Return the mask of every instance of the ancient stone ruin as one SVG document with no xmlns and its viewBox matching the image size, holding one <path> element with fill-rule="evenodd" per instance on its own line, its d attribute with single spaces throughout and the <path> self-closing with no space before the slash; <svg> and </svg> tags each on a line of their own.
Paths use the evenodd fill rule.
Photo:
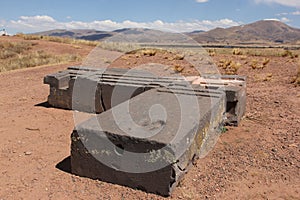
<svg viewBox="0 0 300 200">
<path fill-rule="evenodd" d="M 46 76 L 43 83 L 50 85 L 50 94 L 47 102 L 54 107 L 89 113 L 98 113 L 75 127 L 71 137 L 72 141 L 71 148 L 71 167 L 72 173 L 81 176 L 126 186 L 165 196 L 169 196 L 180 180 L 195 160 L 213 147 L 214 143 L 224 124 L 237 126 L 244 114 L 246 101 L 246 82 L 244 77 L 236 76 L 213 76 L 209 75 L 198 77 L 158 77 L 144 71 L 111 68 L 105 69 L 97 69 L 82 67 L 71 67 L 67 70 Z"/>
</svg>

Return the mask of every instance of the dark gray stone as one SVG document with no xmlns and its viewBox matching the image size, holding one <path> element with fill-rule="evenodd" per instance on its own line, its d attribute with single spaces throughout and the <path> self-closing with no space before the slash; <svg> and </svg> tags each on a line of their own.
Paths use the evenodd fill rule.
<svg viewBox="0 0 300 200">
<path fill-rule="evenodd" d="M 245 113 L 246 107 L 246 89 L 245 87 L 227 86 L 226 87 L 226 97 L 227 101 L 226 106 L 226 117 L 225 124 L 228 125 L 234 126 L 238 126 L 243 117 Z"/>
<path fill-rule="evenodd" d="M 246 109 L 246 99 L 247 101 L 246 92 L 246 77 L 237 75 L 203 75 L 203 78 L 205 78 L 205 84 L 201 84 L 205 87 L 209 89 L 220 90 L 222 90 L 226 92 L 226 106 L 225 125 L 236 126 L 238 126 L 242 119 L 245 113 Z"/>
<path fill-rule="evenodd" d="M 54 74 L 48 75 L 45 77 L 44 78 L 44 84 L 48 84 L 58 89 L 63 89 L 67 88 L 70 80 L 70 77 L 69 72 L 65 71 Z"/>
<path fill-rule="evenodd" d="M 202 153 L 209 150 L 209 137 L 217 132 L 222 123 L 225 110 L 225 99 L 224 94 L 220 94 L 215 97 L 202 96 L 201 92 L 191 92 L 183 93 L 180 89 L 174 88 L 171 90 L 166 89 L 158 90 L 154 89 L 143 93 L 100 114 L 77 126 L 72 135 L 71 161 L 72 173 L 77 175 L 105 181 L 144 190 L 148 192 L 155 193 L 165 196 L 169 196 L 173 189 L 194 160 Z"/>
<path fill-rule="evenodd" d="M 193 160 L 204 156 L 212 149 L 220 132 L 220 128 L 224 123 L 237 126 L 245 113 L 246 103 L 246 78 L 238 76 L 218 76 L 204 75 L 203 83 L 192 85 L 179 77 L 158 77 L 144 71 L 111 68 L 105 69 L 96 69 L 84 67 L 69 67 L 68 70 L 49 75 L 44 78 L 44 83 L 50 85 L 50 93 L 48 97 L 49 104 L 55 107 L 93 113 L 101 113 L 96 116 L 76 126 L 72 134 L 71 155 L 71 167 L 74 174 L 130 187 L 165 196 L 169 196 L 176 185 L 192 164 Z"/>
<path fill-rule="evenodd" d="M 87 112 L 92 113 L 100 113 L 104 111 L 106 111 L 105 110 L 102 105 L 101 94 L 101 89 L 99 86 L 98 82 L 98 78 L 96 77 L 85 75 L 87 76 L 78 76 L 75 82 L 74 83 L 72 91 L 72 109 L 75 110 Z"/>
<path fill-rule="evenodd" d="M 180 87 L 184 90 L 188 90 L 189 83 L 185 82 L 183 78 L 179 77 L 157 77 L 148 72 L 137 70 L 120 69 L 116 68 L 98 69 L 83 67 L 69 67 L 68 70 L 44 77 L 44 83 L 50 85 L 50 94 L 48 98 L 49 104 L 55 107 L 67 109 L 71 109 L 85 112 L 100 113 L 131 98 L 144 92 L 156 88 L 161 88 Z M 212 95 L 214 91 L 225 91 L 227 99 L 225 121 L 226 125 L 231 125 L 238 126 L 245 112 L 246 104 L 246 78 L 242 76 L 230 75 L 203 75 L 205 82 L 201 82 L 203 95 L 208 92 Z M 73 88 L 75 83 L 78 87 L 74 92 Z M 96 94 L 86 94 L 94 92 Z M 98 84 L 96 89 L 96 84 Z M 93 88 L 92 90 L 89 86 Z M 112 98 L 114 93 L 114 98 Z"/>
<path fill-rule="evenodd" d="M 102 104 L 105 110 L 108 110 L 115 106 L 128 100 L 144 92 L 145 90 L 143 85 L 118 83 L 104 82 L 99 83 L 101 90 Z"/>
</svg>

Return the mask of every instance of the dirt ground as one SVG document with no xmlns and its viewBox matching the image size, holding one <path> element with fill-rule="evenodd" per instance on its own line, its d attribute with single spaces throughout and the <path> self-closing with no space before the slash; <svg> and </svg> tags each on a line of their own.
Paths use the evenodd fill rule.
<svg viewBox="0 0 300 200">
<path fill-rule="evenodd" d="M 187 174 L 169 199 L 300 199 L 300 87 L 296 87 L 290 83 L 291 79 L 297 72 L 296 60 L 279 57 L 270 57 L 270 63 L 263 69 L 253 69 L 246 64 L 239 69 L 238 74 L 247 75 L 247 112 L 245 118 L 239 127 L 229 127 L 229 131 L 221 135 L 215 148 L 203 159 L 199 159 Z M 65 69 L 69 65 L 64 65 L 43 67 L 14 71 L 0 74 L 0 136 L 0 200 L 15 199 L 114 199 L 118 200 L 157 199 L 164 199 L 163 197 L 124 187 L 103 182 L 75 176 L 70 173 L 69 159 L 70 153 L 70 135 L 74 126 L 72 111 L 63 110 L 45 107 L 43 103 L 47 100 L 49 90 L 48 86 L 43 84 L 43 76 Z M 224 56 L 217 55 L 212 58 L 217 62 L 221 59 L 241 60 L 241 57 L 232 55 Z M 69 49 L 85 55 L 91 50 L 90 48 L 74 49 L 67 45 Z M 60 45 L 48 47 L 61 50 L 67 48 Z"/>
</svg>

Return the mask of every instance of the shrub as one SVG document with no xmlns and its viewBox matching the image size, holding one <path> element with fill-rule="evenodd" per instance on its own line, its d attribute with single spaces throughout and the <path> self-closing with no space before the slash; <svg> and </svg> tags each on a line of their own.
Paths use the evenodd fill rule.
<svg viewBox="0 0 300 200">
<path fill-rule="evenodd" d="M 250 66 L 253 68 L 251 69 L 256 69 L 258 66 L 258 62 L 255 58 L 253 61 L 252 59 Z"/>
<path fill-rule="evenodd" d="M 157 52 L 157 50 L 155 49 L 144 49 L 140 51 L 141 54 L 145 56 L 155 56 Z"/>
<path fill-rule="evenodd" d="M 241 63 L 237 62 L 239 63 L 236 63 L 231 60 L 220 60 L 219 65 L 217 65 L 225 70 L 225 74 L 230 75 L 236 75 L 239 68 L 242 66 Z"/>
<path fill-rule="evenodd" d="M 283 57 L 290 57 L 291 59 L 296 58 L 298 58 L 298 54 L 296 54 L 289 50 L 285 50 L 281 55 Z"/>
<path fill-rule="evenodd" d="M 300 61 L 298 64 L 298 70 L 296 76 L 293 78 L 292 83 L 293 83 L 299 86 L 300 84 Z"/>
<path fill-rule="evenodd" d="M 184 72 L 182 71 L 186 68 L 179 65 L 175 65 L 174 67 L 174 71 L 177 73 L 179 73 Z"/>
<path fill-rule="evenodd" d="M 241 50 L 242 49 L 236 48 L 234 48 L 232 52 L 233 55 L 242 55 L 243 54 Z"/>
<path fill-rule="evenodd" d="M 263 63 L 262 62 L 263 66 L 266 66 L 270 61 L 270 59 L 268 58 L 264 58 Z"/>
</svg>

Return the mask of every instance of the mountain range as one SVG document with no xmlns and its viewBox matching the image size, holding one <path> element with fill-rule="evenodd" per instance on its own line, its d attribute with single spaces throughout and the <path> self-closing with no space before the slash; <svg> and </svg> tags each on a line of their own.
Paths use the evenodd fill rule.
<svg viewBox="0 0 300 200">
<path fill-rule="evenodd" d="M 190 37 L 198 42 L 202 44 L 258 44 L 275 43 L 279 44 L 288 43 L 299 44 L 300 40 L 300 29 L 288 26 L 288 25 L 279 21 L 271 20 L 262 20 L 249 24 L 225 28 L 218 28 L 208 31 L 197 30 L 189 33 L 184 33 L 185 35 Z M 161 42 L 167 40 L 176 40 L 175 34 L 150 29 L 134 28 L 126 28 L 113 31 L 85 30 L 54 30 L 36 33 L 34 33 L 40 35 L 55 36 L 66 37 L 96 41 L 108 39 L 116 36 L 121 33 L 131 38 L 134 38 L 134 41 L 143 43 L 147 40 Z M 137 40 L 141 35 L 143 39 Z"/>
</svg>

